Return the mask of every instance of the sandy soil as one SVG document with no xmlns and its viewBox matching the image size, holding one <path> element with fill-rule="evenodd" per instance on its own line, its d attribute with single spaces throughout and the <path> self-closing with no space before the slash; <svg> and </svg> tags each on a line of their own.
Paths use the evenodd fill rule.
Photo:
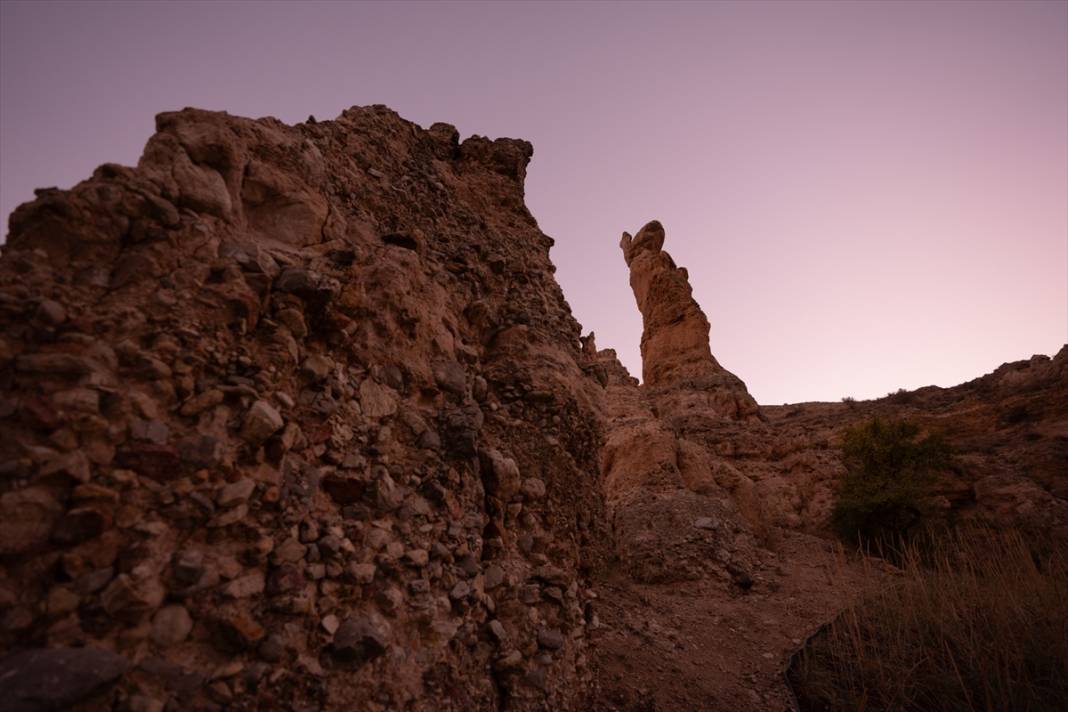
<svg viewBox="0 0 1068 712">
<path fill-rule="evenodd" d="M 600 691 L 597 711 L 765 710 L 778 712 L 795 709 L 791 694 L 784 683 L 783 673 L 791 655 L 813 632 L 835 615 L 860 587 L 861 565 L 844 557 L 833 542 L 803 534 L 790 533 L 753 577 L 755 583 L 747 593 L 736 586 L 727 591 L 720 580 L 707 579 L 662 585 L 635 584 L 622 576 L 611 576 L 597 585 L 599 626 L 593 636 Z"/>
</svg>

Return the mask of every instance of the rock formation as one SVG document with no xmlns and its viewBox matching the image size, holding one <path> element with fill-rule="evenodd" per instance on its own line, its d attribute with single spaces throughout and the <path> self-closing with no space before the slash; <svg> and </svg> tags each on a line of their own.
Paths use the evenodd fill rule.
<svg viewBox="0 0 1068 712">
<path fill-rule="evenodd" d="M 34 669 L 60 674 L 71 649 L 93 645 L 122 657 L 131 668 L 111 695 L 129 709 L 404 709 L 581 709 L 592 686 L 585 635 L 589 573 L 606 559 L 609 538 L 598 481 L 600 386 L 580 369 L 579 330 L 553 277 L 547 238 L 523 205 L 523 177 L 533 149 L 523 140 L 471 138 L 461 143 L 454 128 L 440 123 L 425 131 L 383 107 L 349 109 L 335 121 L 290 125 L 196 110 L 162 114 L 136 169 L 107 164 L 69 191 L 47 189 L 13 214 L 0 268 L 0 651 L 35 647 Z M 23 694 L 6 682 L 16 658 L 0 677 L 0 693 Z M 100 685 L 115 677 L 113 665 L 97 675 Z M 71 689 L 97 690 L 84 679 Z"/>
<path fill-rule="evenodd" d="M 758 407 L 741 380 L 721 366 L 711 353 L 709 341 L 710 323 L 694 299 L 686 269 L 676 266 L 670 255 L 662 249 L 665 236 L 664 229 L 657 220 L 644 226 L 634 237 L 624 231 L 620 245 L 630 272 L 630 283 L 643 319 L 641 350 L 643 365 L 643 383 L 651 390 L 685 390 L 692 400 L 698 393 L 706 398 L 707 410 L 729 418 L 744 419 L 758 415 Z"/>
<path fill-rule="evenodd" d="M 161 115 L 137 168 L 107 164 L 70 190 L 44 189 L 12 215 L 0 272 L 0 698 L 13 710 L 482 710 L 783 709 L 788 703 L 780 669 L 801 640 L 838 611 L 855 589 L 856 562 L 837 557 L 824 527 L 842 467 L 836 446 L 842 429 L 872 415 L 905 415 L 948 433 L 963 462 L 938 491 L 946 516 L 981 516 L 1001 523 L 1068 532 L 1068 352 L 1009 365 L 955 389 L 927 389 L 866 403 L 758 407 L 741 382 L 711 356 L 708 321 L 693 298 L 687 275 L 663 250 L 664 229 L 655 221 L 622 242 L 642 320 L 643 385 L 576 323 L 554 278 L 547 238 L 523 204 L 523 182 L 532 147 L 519 139 L 460 138 L 447 123 L 422 129 L 381 106 L 293 126 L 190 109 Z"/>
</svg>

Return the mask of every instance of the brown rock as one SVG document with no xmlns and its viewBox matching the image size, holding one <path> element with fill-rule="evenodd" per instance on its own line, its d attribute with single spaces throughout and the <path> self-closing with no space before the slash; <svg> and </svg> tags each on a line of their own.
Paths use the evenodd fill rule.
<svg viewBox="0 0 1068 712">
<path fill-rule="evenodd" d="M 543 498 L 546 493 L 546 487 L 544 481 L 538 478 L 528 478 L 523 481 L 522 488 L 523 495 L 529 500 L 534 500 Z"/>
<path fill-rule="evenodd" d="M 195 396 L 184 403 L 180 409 L 180 414 L 187 417 L 196 415 L 223 402 L 224 398 L 223 392 L 217 389 L 210 389 Z"/>
<path fill-rule="evenodd" d="M 62 511 L 60 506 L 48 491 L 42 488 L 30 488 L 8 492 L 0 496 L 0 554 L 4 555 L 28 553 L 46 544 L 49 539 Z"/>
<path fill-rule="evenodd" d="M 520 474 L 518 466 L 514 459 L 506 457 L 496 449 L 488 449 L 481 453 L 483 480 L 487 492 L 505 501 L 509 500 L 520 491 Z"/>
<path fill-rule="evenodd" d="M 378 419 L 393 415 L 397 410 L 396 400 L 387 388 L 376 383 L 370 379 L 365 379 L 359 389 L 361 406 L 363 413 L 366 417 Z"/>
<path fill-rule="evenodd" d="M 246 502 L 254 491 L 256 486 L 256 482 L 249 478 L 243 478 L 226 485 L 220 490 L 216 498 L 216 503 L 221 507 L 231 507 Z"/>
<path fill-rule="evenodd" d="M 353 563 L 350 567 L 350 571 L 356 583 L 361 584 L 370 584 L 374 579 L 377 567 L 372 563 Z"/>
<path fill-rule="evenodd" d="M 389 624 L 379 617 L 372 614 L 367 616 L 359 616 L 346 619 L 335 632 L 331 648 L 332 654 L 338 661 L 358 666 L 362 665 L 384 654 L 391 640 L 391 633 Z"/>
<path fill-rule="evenodd" d="M 422 129 L 380 106 L 296 126 L 191 109 L 162 115 L 137 167 L 105 166 L 69 191 L 46 190 L 13 213 L 0 271 L 0 646 L 36 639 L 144 653 L 145 636 L 157 637 L 130 688 L 100 702 L 135 707 L 140 696 L 178 708 L 422 708 L 453 698 L 455 707 L 569 710 L 600 703 L 711 710 L 731 699 L 758 708 L 786 708 L 779 662 L 845 603 L 850 563 L 836 567 L 821 537 L 842 467 L 837 449 L 841 430 L 864 416 L 907 412 L 931 428 L 950 423 L 968 458 L 939 493 L 954 516 L 984 515 L 1059 535 L 1065 532 L 1064 442 L 1068 353 L 1011 364 L 957 389 L 924 389 L 877 401 L 756 408 L 744 386 L 710 354 L 708 321 L 693 300 L 687 276 L 663 251 L 663 230 L 652 224 L 623 245 L 643 322 L 644 386 L 575 322 L 553 275 L 548 239 L 523 204 L 523 178 L 533 148 L 520 140 L 459 139 L 452 126 Z M 205 625 L 166 648 L 185 625 L 177 604 Z M 356 680 L 335 667 L 369 663 Z M 36 310 L 46 294 L 66 311 Z M 597 626 L 605 618 L 594 647 L 581 632 Z"/>
<path fill-rule="evenodd" d="M 162 608 L 157 611 L 152 621 L 151 638 L 158 646 L 167 647 L 184 642 L 192 629 L 193 623 L 188 611 L 183 605 L 170 605 Z"/>
<path fill-rule="evenodd" d="M 50 299 L 45 299 L 40 302 L 34 314 L 34 321 L 42 325 L 49 327 L 54 327 L 63 323 L 67 318 L 67 314 L 62 305 L 55 301 Z"/>
<path fill-rule="evenodd" d="M 557 629 L 542 629 L 538 631 L 537 638 L 540 646 L 549 650 L 558 650 L 564 646 L 566 640 L 562 632 Z"/>
<path fill-rule="evenodd" d="M 125 446 L 119 449 L 116 455 L 117 464 L 157 481 L 167 481 L 179 477 L 181 460 L 176 449 L 170 445 L 159 445 L 151 443 L 140 443 Z"/>
<path fill-rule="evenodd" d="M 112 520 L 111 514 L 103 507 L 99 505 L 74 508 L 59 521 L 52 533 L 52 540 L 62 545 L 70 545 L 78 543 L 97 537 L 111 526 Z"/>
<path fill-rule="evenodd" d="M 262 572 L 258 571 L 232 580 L 224 587 L 224 593 L 231 598 L 246 598 L 260 594 L 265 590 L 265 579 Z"/>
<path fill-rule="evenodd" d="M 5 709 L 15 712 L 68 709 L 99 692 L 118 679 L 130 669 L 131 665 L 127 659 L 105 649 L 87 647 L 80 648 L 29 649 L 15 652 L 0 660 L 0 699 L 4 700 Z"/>
<path fill-rule="evenodd" d="M 634 238 L 625 232 L 620 243 L 630 272 L 630 281 L 643 321 L 641 348 L 643 364 L 643 383 L 651 389 L 679 386 L 708 393 L 712 396 L 712 408 L 725 417 L 743 419 L 756 416 L 759 410 L 741 380 L 721 367 L 709 349 L 709 322 L 693 298 L 686 270 L 676 266 L 669 254 L 662 250 L 665 234 L 660 222 L 654 221 L 644 226 Z"/>
<path fill-rule="evenodd" d="M 41 353 L 39 354 L 26 354 L 15 357 L 15 367 L 18 372 L 69 377 L 83 376 L 92 370 L 91 364 L 83 358 L 68 354 L 50 353 Z"/>
<path fill-rule="evenodd" d="M 260 444 L 282 428 L 284 423 L 280 414 L 267 401 L 259 400 L 254 403 L 246 414 L 240 435 L 248 442 L 255 445 Z"/>
<path fill-rule="evenodd" d="M 128 574 L 121 574 L 101 593 L 101 602 L 109 615 L 127 621 L 137 621 L 160 606 L 165 596 L 165 591 L 158 579 L 151 577 L 136 578 Z"/>
<path fill-rule="evenodd" d="M 219 637 L 217 641 L 225 648 L 234 648 L 240 650 L 245 650 L 255 647 L 264 637 L 266 632 L 263 626 L 248 615 L 241 613 L 226 613 L 217 618 L 218 632 Z"/>
</svg>

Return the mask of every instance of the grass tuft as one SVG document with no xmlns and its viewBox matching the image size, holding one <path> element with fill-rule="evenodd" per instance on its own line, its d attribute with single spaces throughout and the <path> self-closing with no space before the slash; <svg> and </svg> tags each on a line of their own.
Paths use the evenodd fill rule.
<svg viewBox="0 0 1068 712">
<path fill-rule="evenodd" d="M 1068 559 L 1065 542 L 1044 542 L 1040 547 L 1017 532 L 1001 532 L 973 527 L 913 536 L 899 546 L 892 557 L 900 566 L 889 575 L 869 565 L 865 595 L 809 641 L 787 673 L 803 711 L 860 710 L 867 712 L 1061 712 L 1068 708 Z"/>
</svg>

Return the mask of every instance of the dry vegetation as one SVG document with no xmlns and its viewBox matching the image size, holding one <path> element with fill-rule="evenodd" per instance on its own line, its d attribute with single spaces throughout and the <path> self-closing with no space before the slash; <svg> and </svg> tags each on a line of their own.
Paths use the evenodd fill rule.
<svg viewBox="0 0 1068 712">
<path fill-rule="evenodd" d="M 894 553 L 901 567 L 890 577 L 871 568 L 866 595 L 817 635 L 797 657 L 788 674 L 803 710 L 834 710 L 926 712 L 956 711 L 1017 712 L 1059 711 L 1068 708 L 1068 559 L 1064 542 L 1033 542 L 1016 533 L 969 528 L 912 538 Z"/>
</svg>

